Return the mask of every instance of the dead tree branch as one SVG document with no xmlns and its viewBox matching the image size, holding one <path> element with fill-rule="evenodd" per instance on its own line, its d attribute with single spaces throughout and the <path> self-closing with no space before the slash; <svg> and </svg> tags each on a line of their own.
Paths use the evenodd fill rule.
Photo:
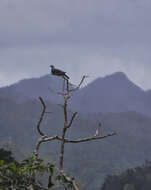
<svg viewBox="0 0 151 190">
<path fill-rule="evenodd" d="M 76 111 L 74 114 L 73 114 L 71 119 L 69 123 L 68 122 L 68 117 L 67 106 L 68 100 L 70 97 L 70 92 L 73 91 L 78 90 L 82 84 L 84 80 L 86 77 L 87 76 L 83 76 L 81 81 L 77 87 L 72 89 L 69 89 L 69 84 L 68 80 L 64 79 L 63 82 L 63 90 L 62 95 L 64 99 L 63 109 L 64 113 L 64 126 L 62 132 L 62 137 L 61 148 L 59 158 L 59 166 L 60 170 L 63 170 L 64 155 L 64 151 L 65 139 L 66 133 L 68 129 L 69 128 L 70 128 L 73 122 L 75 117 L 76 117 L 77 113 Z M 66 89 L 66 93 L 65 90 L 65 88 L 64 87 L 65 81 L 67 82 L 66 85 L 67 85 Z"/>
<path fill-rule="evenodd" d="M 74 178 L 69 177 L 62 169 L 60 172 L 60 173 L 63 178 L 69 183 L 72 184 L 72 185 L 74 189 L 75 190 L 79 190 L 79 189 L 74 179 Z"/>
<path fill-rule="evenodd" d="M 34 151 L 33 155 L 34 153 L 34 159 L 37 160 L 38 158 L 38 154 L 41 143 L 46 142 L 44 141 L 46 137 L 47 139 L 47 135 L 46 135 L 42 132 L 40 128 L 41 126 L 41 124 L 44 118 L 44 115 L 48 113 L 52 113 L 50 112 L 46 112 L 46 105 L 42 97 L 39 97 L 39 99 L 42 105 L 42 111 L 40 116 L 40 120 L 39 118 L 37 125 L 37 130 L 40 135 L 40 137 L 37 142 L 35 147 Z M 56 136 L 49 138 L 49 141 L 56 139 Z"/>
<path fill-rule="evenodd" d="M 66 138 L 66 134 L 67 130 L 71 127 L 75 118 L 77 114 L 77 112 L 74 112 L 72 115 L 70 120 L 68 122 L 68 100 L 70 97 L 70 93 L 79 89 L 87 76 L 83 76 L 79 84 L 79 85 L 74 88 L 69 89 L 69 84 L 68 79 L 63 78 L 63 81 L 62 92 L 58 94 L 63 96 L 64 102 L 62 105 L 58 105 L 61 106 L 63 108 L 64 118 L 64 123 L 62 131 L 61 136 L 56 135 L 52 136 L 48 136 L 44 134 L 41 130 L 41 124 L 44 118 L 44 115 L 50 112 L 46 112 L 46 105 L 42 97 L 39 97 L 39 99 L 42 105 L 42 110 L 39 121 L 38 120 L 37 126 L 37 130 L 40 135 L 40 138 L 39 138 L 35 147 L 34 154 L 35 160 L 39 159 L 38 158 L 38 154 L 39 150 L 41 144 L 45 142 L 49 142 L 55 140 L 57 140 L 61 142 L 60 152 L 59 157 L 59 172 L 63 179 L 67 182 L 73 186 L 74 190 L 79 190 L 78 186 L 75 181 L 74 178 L 69 177 L 64 171 L 64 160 L 65 144 L 68 143 L 80 143 L 97 140 L 103 139 L 108 137 L 116 135 L 116 133 L 114 132 L 107 134 L 103 136 L 100 133 L 101 125 L 100 121 L 98 127 L 96 130 L 95 134 L 89 137 L 76 139 L 72 139 Z M 67 85 L 65 88 L 65 84 Z"/>
<path fill-rule="evenodd" d="M 34 157 L 36 161 L 38 158 L 38 154 L 40 146 L 43 142 L 46 142 L 58 139 L 59 140 L 60 140 L 62 139 L 57 136 L 53 136 L 49 137 L 45 136 L 41 136 L 38 140 L 34 150 Z"/>
<path fill-rule="evenodd" d="M 65 143 L 78 143 L 91 141 L 96 140 L 107 138 L 107 137 L 116 135 L 116 133 L 115 132 L 102 136 L 96 136 L 98 137 L 94 136 L 85 138 L 73 140 L 65 139 Z"/>
<path fill-rule="evenodd" d="M 64 103 L 63 107 L 64 113 L 64 126 L 62 132 L 62 138 L 61 147 L 59 159 L 59 169 L 62 170 L 63 170 L 63 166 L 64 154 L 64 150 L 65 138 L 66 132 L 68 128 L 68 120 L 67 105 L 67 98 L 68 97 L 64 96 Z"/>
<path fill-rule="evenodd" d="M 37 129 L 40 135 L 43 136 L 44 136 L 44 134 L 41 130 L 40 127 L 43 120 L 44 116 L 46 112 L 46 106 L 42 98 L 43 97 L 39 97 L 39 99 L 41 103 L 43 108 L 41 113 L 40 118 L 37 125 Z"/>
<path fill-rule="evenodd" d="M 68 125 L 68 128 L 70 128 L 77 114 L 77 112 L 73 113 L 72 117 Z"/>
<path fill-rule="evenodd" d="M 74 91 L 79 90 L 79 89 L 84 81 L 86 77 L 87 78 L 89 76 L 84 75 L 81 80 L 80 82 L 75 88 L 69 89 L 69 93 L 70 92 Z"/>
</svg>

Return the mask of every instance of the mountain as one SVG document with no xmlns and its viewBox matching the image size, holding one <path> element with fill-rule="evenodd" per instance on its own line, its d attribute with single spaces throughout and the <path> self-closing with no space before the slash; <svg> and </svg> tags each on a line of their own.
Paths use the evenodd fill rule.
<svg viewBox="0 0 151 190">
<path fill-rule="evenodd" d="M 120 72 L 115 73 L 102 78 L 97 79 L 78 91 L 74 92 L 70 100 L 70 109 L 76 110 L 85 113 L 104 113 L 111 112 L 116 113 L 121 112 L 134 111 L 149 115 L 151 115 L 151 91 L 145 91 L 136 85 L 131 81 L 129 79 L 124 73 Z M 57 104 L 62 102 L 62 97 L 58 94 L 62 89 L 63 82 L 61 78 L 50 75 L 47 75 L 39 78 L 25 79 L 13 85 L 1 88 L 0 89 L 0 97 L 11 98 L 18 101 L 25 101 L 29 99 L 37 99 L 40 95 L 46 100 L 53 104 Z"/>
<path fill-rule="evenodd" d="M 135 112 L 126 112 L 124 113 L 114 113 L 92 114 L 79 114 L 75 120 L 67 135 L 68 138 L 77 138 L 86 137 L 94 134 L 97 128 L 98 121 L 100 120 L 102 124 L 102 134 L 104 135 L 109 132 L 116 131 L 118 135 L 98 141 L 76 144 L 66 144 L 65 151 L 65 166 L 70 173 L 80 180 L 85 189 L 91 190 L 94 189 L 99 189 L 104 178 L 108 174 L 116 174 L 128 168 L 136 166 L 143 163 L 145 159 L 150 160 L 151 156 L 150 146 L 151 142 L 150 133 L 151 135 L 151 118 Z M 40 115 L 41 109 L 41 105 L 39 101 L 35 100 L 28 100 L 19 102 L 9 99 L 0 98 L 0 126 L 1 130 L 0 137 L 0 143 L 5 141 L 6 142 L 12 143 L 17 145 L 17 148 L 25 152 L 25 153 L 30 152 L 32 153 L 39 135 L 36 130 L 36 125 Z M 60 134 L 61 130 L 62 132 L 63 119 L 62 107 L 46 102 L 48 111 L 53 112 L 46 115 L 41 126 L 42 131 L 50 135 Z M 57 158 L 60 149 L 59 147 L 60 143 L 52 142 L 43 144 L 40 149 L 40 157 L 52 157 L 56 164 L 58 160 Z M 71 111 L 70 116 L 71 118 Z"/>
<path fill-rule="evenodd" d="M 102 124 L 102 131 L 103 135 L 109 132 L 116 131 L 118 135 L 99 141 L 77 144 L 66 144 L 65 151 L 65 166 L 70 173 L 74 175 L 78 179 L 82 186 L 82 189 L 92 190 L 93 189 L 99 189 L 104 178 L 108 174 L 116 174 L 128 168 L 134 167 L 143 163 L 145 159 L 150 160 L 151 156 L 150 146 L 151 142 L 150 133 L 151 135 L 151 118 L 141 113 L 150 114 L 150 103 L 151 91 L 144 91 L 129 80 L 125 74 L 118 72 L 103 78 L 99 78 L 77 92 L 72 97 L 73 102 L 70 106 L 81 111 L 76 118 L 67 135 L 68 138 L 75 138 L 86 137 L 94 134 L 99 120 Z M 40 115 L 41 109 L 41 105 L 37 97 L 42 96 L 46 101 L 48 112 L 53 112 L 46 115 L 41 126 L 42 130 L 49 135 L 59 134 L 62 129 L 63 121 L 63 117 L 62 108 L 56 105 L 58 102 L 62 101 L 59 95 L 55 93 L 62 88 L 62 81 L 60 78 L 47 75 L 36 79 L 29 79 L 23 80 L 13 85 L 6 87 L 0 89 L 0 126 L 1 130 L 0 137 L 0 147 L 4 145 L 11 147 L 11 146 L 18 151 L 20 150 L 20 158 L 25 153 L 29 152 L 32 153 L 37 139 L 38 139 L 39 135 L 36 130 L 36 125 Z M 60 143 L 54 142 L 43 144 L 40 150 L 40 157 L 51 157 L 57 163 L 57 157 Z M 71 111 L 69 111 L 70 115 L 71 118 Z"/>
<path fill-rule="evenodd" d="M 103 78 L 99 78 L 89 84 L 74 95 L 71 101 L 71 107 L 82 112 L 87 113 L 111 112 L 116 112 L 114 113 L 121 112 L 134 111 L 149 115 L 151 115 L 151 93 L 143 90 L 128 79 L 128 78 L 124 73 L 120 72 L 117 72 L 113 74 Z"/>
<path fill-rule="evenodd" d="M 62 88 L 62 80 L 61 78 L 49 75 L 45 75 L 45 76 L 37 78 L 25 79 L 22 80 L 12 85 L 0 88 L 0 97 L 11 98 L 15 99 L 18 101 L 25 101 L 29 99 L 36 99 L 40 96 L 44 97 L 45 99 L 50 101 L 51 102 L 59 103 L 61 101 L 61 97 L 57 94 L 58 91 L 59 93 Z"/>
</svg>

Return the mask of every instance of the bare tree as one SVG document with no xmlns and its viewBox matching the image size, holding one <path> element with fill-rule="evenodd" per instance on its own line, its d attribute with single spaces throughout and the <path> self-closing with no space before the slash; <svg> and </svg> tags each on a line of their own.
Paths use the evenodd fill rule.
<svg viewBox="0 0 151 190">
<path fill-rule="evenodd" d="M 79 90 L 82 84 L 87 76 L 83 76 L 79 84 L 75 87 L 70 87 L 70 85 L 68 79 L 64 78 L 63 77 L 63 81 L 62 92 L 56 92 L 63 97 L 63 104 L 59 105 L 60 106 L 63 108 L 64 118 L 64 122 L 61 134 L 61 136 L 55 135 L 51 136 L 47 136 L 41 129 L 41 124 L 44 118 L 44 115 L 49 112 L 45 111 L 47 107 L 42 97 L 39 97 L 42 107 L 42 111 L 38 122 L 37 125 L 37 130 L 40 136 L 40 137 L 37 142 L 34 152 L 34 159 L 37 160 L 38 158 L 39 149 L 41 144 L 45 142 L 49 142 L 55 140 L 57 140 L 61 142 L 60 149 L 60 154 L 58 155 L 59 161 L 59 165 L 58 169 L 59 175 L 62 179 L 63 180 L 72 186 L 74 190 L 79 190 L 79 188 L 74 178 L 71 177 L 64 172 L 64 164 L 65 144 L 68 143 L 79 143 L 91 141 L 96 140 L 100 140 L 116 134 L 115 132 L 110 133 L 103 136 L 102 136 L 100 131 L 101 129 L 101 125 L 99 122 L 97 128 L 93 135 L 88 137 L 82 138 L 72 139 L 66 138 L 66 134 L 69 128 L 73 126 L 72 125 L 77 114 L 77 112 L 74 112 L 71 117 L 72 118 L 69 118 L 68 109 L 68 100 L 70 99 L 72 91 L 73 92 Z"/>
</svg>

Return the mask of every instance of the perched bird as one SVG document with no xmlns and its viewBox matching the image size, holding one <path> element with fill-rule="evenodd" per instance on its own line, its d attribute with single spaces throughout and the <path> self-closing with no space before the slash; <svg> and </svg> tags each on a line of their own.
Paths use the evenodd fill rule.
<svg viewBox="0 0 151 190">
<path fill-rule="evenodd" d="M 52 75 L 61 76 L 68 80 L 70 78 L 65 74 L 67 73 L 63 71 L 55 68 L 52 64 L 51 66 L 50 64 L 51 70 Z"/>
</svg>

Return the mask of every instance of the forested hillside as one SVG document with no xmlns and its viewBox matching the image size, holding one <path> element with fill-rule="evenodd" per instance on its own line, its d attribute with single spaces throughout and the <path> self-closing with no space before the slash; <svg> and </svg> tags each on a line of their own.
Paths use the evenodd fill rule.
<svg viewBox="0 0 151 190">
<path fill-rule="evenodd" d="M 111 175 L 107 176 L 103 185 L 102 186 L 101 190 L 137 190 L 150 190 L 151 186 L 151 163 L 147 161 L 142 167 L 138 167 L 126 170 L 127 171 L 123 172 L 119 175 Z"/>
<path fill-rule="evenodd" d="M 150 140 L 151 126 L 151 120 L 149 117 L 133 112 L 129 112 L 125 113 L 121 113 L 117 114 L 113 113 L 103 114 L 94 114 L 88 115 L 79 113 L 73 125 L 68 134 L 68 137 L 85 137 L 91 135 L 93 135 L 97 127 L 98 121 L 101 121 L 102 125 L 102 133 L 105 134 L 108 132 L 116 131 L 118 135 L 101 141 L 85 143 L 81 143 L 81 145 L 71 144 L 66 146 L 65 165 L 70 171 L 72 173 L 76 174 L 83 186 L 89 185 L 88 186 L 90 190 L 94 187 L 99 188 L 103 182 L 104 177 L 108 174 L 115 174 L 120 172 L 127 168 L 133 167 L 143 163 L 145 159 L 150 159 L 151 154 L 150 151 L 151 138 Z M 11 136 L 11 142 L 26 153 L 28 152 L 32 152 L 38 135 L 36 131 L 36 125 L 40 115 L 41 105 L 38 100 L 31 100 L 20 102 L 10 99 L 5 99 L 1 98 L 0 101 L 1 106 L 0 111 L 1 140 L 10 141 Z M 59 106 L 51 104 L 47 102 L 47 110 L 51 112 L 47 114 L 41 128 L 51 135 L 58 134 L 63 123 L 63 117 L 62 108 Z M 44 144 L 40 150 L 41 156 L 47 159 L 48 157 L 57 161 L 57 149 L 58 145 L 55 143 L 48 143 L 45 147 Z"/>
</svg>

